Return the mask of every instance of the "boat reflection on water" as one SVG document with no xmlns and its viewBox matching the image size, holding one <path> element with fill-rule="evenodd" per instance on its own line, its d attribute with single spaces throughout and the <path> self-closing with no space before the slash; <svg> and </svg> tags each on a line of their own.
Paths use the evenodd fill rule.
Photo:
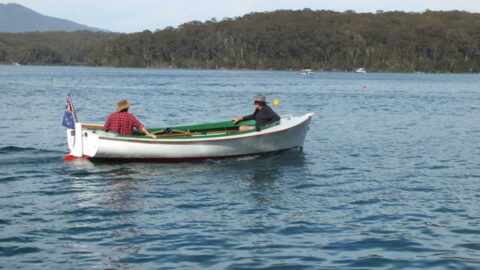
<svg viewBox="0 0 480 270">
<path fill-rule="evenodd" d="M 130 210 L 126 206 L 133 195 L 132 192 L 138 189 L 138 184 L 135 176 L 139 173 L 135 169 L 119 165 L 109 165 L 109 166 L 96 164 L 86 159 L 78 159 L 74 161 L 65 163 L 68 167 L 68 172 L 65 176 L 66 180 L 70 181 L 71 187 L 82 192 L 75 193 L 79 208 L 96 206 L 100 205 L 113 211 L 120 210 Z M 135 209 L 136 206 L 131 209 Z"/>
<path fill-rule="evenodd" d="M 273 154 L 253 156 L 234 159 L 214 160 L 199 162 L 171 164 L 155 163 L 93 163 L 87 160 L 80 160 L 66 163 L 69 167 L 69 172 L 65 177 L 69 180 L 72 187 L 83 192 L 76 193 L 78 207 L 93 207 L 100 206 L 111 211 L 140 211 L 144 206 L 146 196 L 155 196 L 150 193 L 160 192 L 164 195 L 173 194 L 184 194 L 186 190 L 193 191 L 204 189 L 213 190 L 219 190 L 226 193 L 230 192 L 242 196 L 250 193 L 256 204 L 267 204 L 278 200 L 282 201 L 290 197 L 289 185 L 293 184 L 290 180 L 306 173 L 306 157 L 302 150 L 298 148 Z M 174 205 L 180 202 L 167 198 L 158 198 L 164 203 Z M 182 200 L 175 196 L 176 200 Z"/>
<path fill-rule="evenodd" d="M 142 247 L 133 243 L 126 245 L 117 246 L 117 242 L 126 239 L 134 239 L 142 232 L 137 228 L 138 223 L 137 214 L 145 207 L 144 201 L 137 199 L 145 192 L 142 188 L 143 183 L 136 178 L 138 170 L 121 165 L 99 165 L 85 159 L 78 159 L 72 162 L 67 162 L 66 172 L 64 178 L 70 186 L 70 190 L 76 190 L 72 195 L 72 202 L 65 206 L 72 215 L 65 215 L 68 232 L 79 230 L 78 237 L 74 235 L 72 239 L 88 239 L 92 237 L 96 239 L 103 239 L 104 245 L 115 247 L 111 251 L 111 256 L 102 257 L 102 264 L 114 269 L 128 269 L 129 265 L 117 262 L 113 258 L 134 256 Z M 87 245 L 75 244 L 70 247 L 73 253 L 87 253 L 92 252 Z M 83 228 L 94 231 L 91 235 L 80 232 Z"/>
<path fill-rule="evenodd" d="M 121 200 L 129 200 L 132 192 L 147 192 L 151 189 L 156 189 L 158 184 L 177 192 L 182 192 L 181 189 L 204 183 L 219 189 L 229 181 L 247 181 L 253 193 L 258 192 L 268 194 L 267 190 L 275 187 L 278 181 L 289 177 L 293 174 L 303 174 L 306 167 L 306 158 L 301 148 L 297 148 L 270 154 L 245 157 L 235 159 L 213 160 L 202 162 L 178 163 L 174 164 L 154 163 L 100 163 L 82 159 L 65 163 L 69 168 L 70 173 L 66 176 L 74 187 L 84 189 L 79 195 L 83 197 L 82 202 L 89 198 L 97 202 L 101 200 L 108 203 L 113 209 L 118 208 L 112 204 L 118 203 L 123 205 L 127 203 Z M 210 175 L 215 175 L 217 179 L 212 179 Z M 141 194 L 136 194 L 141 197 Z"/>
<path fill-rule="evenodd" d="M 303 174 L 306 169 L 306 157 L 301 148 L 297 148 L 277 153 L 247 158 L 235 161 L 228 161 L 229 165 L 240 177 L 242 181 L 248 181 L 249 187 L 249 193 L 257 205 L 265 205 L 270 203 L 283 201 L 289 197 L 283 192 L 289 189 L 289 178 L 294 177 L 291 175 Z"/>
<path fill-rule="evenodd" d="M 86 238 L 95 237 L 102 240 L 102 245 L 115 248 L 109 250 L 111 255 L 102 259 L 102 263 L 111 268 L 129 268 L 128 260 L 137 257 L 144 246 L 165 246 L 174 250 L 176 242 L 172 241 L 166 243 L 150 236 L 157 235 L 169 240 L 168 234 L 174 232 L 176 238 L 187 239 L 204 224 L 208 224 L 220 215 L 225 217 L 224 222 L 232 221 L 231 226 L 237 226 L 241 230 L 249 233 L 254 241 L 252 255 L 261 250 L 267 240 L 262 236 L 260 228 L 267 228 L 274 217 L 288 207 L 298 194 L 291 187 L 308 168 L 305 155 L 301 150 L 297 149 L 268 155 L 201 162 L 168 164 L 160 163 L 121 163 L 117 164 L 93 163 L 87 160 L 81 160 L 65 163 L 65 179 L 71 190 L 75 190 L 68 211 L 75 214 L 66 216 L 69 226 L 95 230 L 94 234 L 81 235 Z M 89 252 L 88 247 L 79 245 L 71 248 L 76 252 Z M 156 224 L 156 228 L 148 228 L 145 224 Z M 149 244 L 140 244 L 143 240 Z M 237 220 L 240 214 L 243 218 Z"/>
<path fill-rule="evenodd" d="M 295 149 L 265 156 L 258 157 L 255 161 L 255 166 L 251 167 L 253 171 L 249 179 L 253 184 L 259 184 L 273 182 L 278 179 L 283 177 L 283 172 L 293 168 L 303 167 L 305 164 L 305 157 L 303 152 L 299 149 Z"/>
</svg>

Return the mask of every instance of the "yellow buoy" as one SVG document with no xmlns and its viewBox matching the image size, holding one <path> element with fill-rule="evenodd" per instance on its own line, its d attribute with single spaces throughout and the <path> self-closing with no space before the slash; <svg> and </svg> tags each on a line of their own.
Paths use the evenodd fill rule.
<svg viewBox="0 0 480 270">
<path fill-rule="evenodd" d="M 274 99 L 272 103 L 272 104 L 274 107 L 278 107 L 280 104 L 279 100 L 278 99 Z"/>
</svg>

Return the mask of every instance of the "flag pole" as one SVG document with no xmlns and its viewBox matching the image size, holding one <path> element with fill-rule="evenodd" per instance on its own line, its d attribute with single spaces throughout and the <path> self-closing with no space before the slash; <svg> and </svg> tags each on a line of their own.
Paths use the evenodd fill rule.
<svg viewBox="0 0 480 270">
<path fill-rule="evenodd" d="M 68 97 L 70 100 L 71 105 L 72 107 L 72 111 L 74 118 L 75 122 L 78 122 L 78 118 L 74 107 L 73 100 L 71 97 L 70 93 L 68 93 Z"/>
</svg>

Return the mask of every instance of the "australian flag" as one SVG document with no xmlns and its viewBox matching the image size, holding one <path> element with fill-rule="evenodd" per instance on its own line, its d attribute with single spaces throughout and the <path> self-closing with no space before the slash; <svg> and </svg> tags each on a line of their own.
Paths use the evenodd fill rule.
<svg viewBox="0 0 480 270">
<path fill-rule="evenodd" d="M 70 96 L 70 94 L 67 99 L 64 117 L 63 116 L 63 121 L 62 125 L 70 129 L 74 129 L 75 127 L 75 112 L 72 100 Z"/>
</svg>

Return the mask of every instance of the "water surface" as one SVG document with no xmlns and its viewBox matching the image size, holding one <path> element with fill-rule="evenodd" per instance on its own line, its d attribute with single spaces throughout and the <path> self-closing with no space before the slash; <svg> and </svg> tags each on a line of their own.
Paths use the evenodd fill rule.
<svg viewBox="0 0 480 270">
<path fill-rule="evenodd" d="M 0 210 L 0 269 L 53 269 L 197 269 L 201 268 L 216 269 L 413 269 L 480 269 L 480 75 L 316 73 L 305 77 L 298 72 L 245 71 L 212 71 L 10 66 L 0 66 Z M 132 111 L 146 126 L 165 126 L 222 120 L 253 111 L 252 97 L 259 92 L 280 100 L 281 105 L 276 110 L 281 114 L 315 113 L 303 150 L 268 156 L 196 163 L 166 164 L 142 163 L 110 164 L 93 164 L 87 161 L 66 163 L 61 159 L 66 152 L 65 130 L 61 125 L 66 95 L 71 92 L 81 121 L 99 123 L 104 121 L 119 99 L 128 98 L 133 105 Z"/>
</svg>

